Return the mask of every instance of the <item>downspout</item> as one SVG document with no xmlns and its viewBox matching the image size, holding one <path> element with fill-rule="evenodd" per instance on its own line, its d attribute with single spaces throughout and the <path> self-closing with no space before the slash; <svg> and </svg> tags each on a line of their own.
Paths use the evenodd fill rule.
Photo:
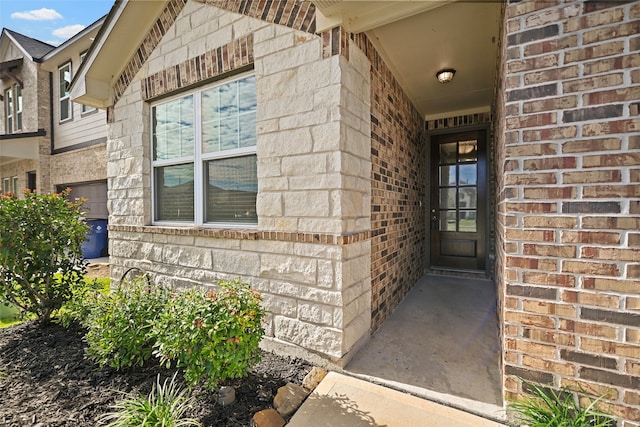
<svg viewBox="0 0 640 427">
<path fill-rule="evenodd" d="M 49 113 L 50 117 L 50 131 L 49 129 L 50 137 L 50 155 L 53 155 L 55 145 L 54 142 L 54 124 L 53 89 L 53 73 L 49 71 L 49 103 L 50 109 Z"/>
</svg>

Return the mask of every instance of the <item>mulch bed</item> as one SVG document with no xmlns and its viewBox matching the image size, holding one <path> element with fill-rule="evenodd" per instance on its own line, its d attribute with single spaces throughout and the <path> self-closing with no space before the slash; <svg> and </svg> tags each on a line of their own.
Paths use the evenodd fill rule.
<svg viewBox="0 0 640 427">
<path fill-rule="evenodd" d="M 84 329 L 74 325 L 66 329 L 56 323 L 44 326 L 32 321 L 0 330 L 0 426 L 31 426 L 44 427 L 71 426 L 78 427 L 99 425 L 97 421 L 124 392 L 139 391 L 147 395 L 159 374 L 162 382 L 173 375 L 174 371 L 161 368 L 151 362 L 147 366 L 119 371 L 109 368 L 100 368 L 85 357 Z M 227 407 L 216 403 L 216 395 L 199 387 L 192 389 L 198 400 L 188 415 L 199 420 L 205 426 L 249 426 L 255 412 L 273 407 L 273 399 L 279 387 L 289 382 L 301 384 L 304 377 L 313 366 L 303 360 L 284 357 L 265 352 L 261 362 L 243 379 L 226 381 L 222 385 L 234 386 L 236 393 L 236 401 Z"/>
</svg>

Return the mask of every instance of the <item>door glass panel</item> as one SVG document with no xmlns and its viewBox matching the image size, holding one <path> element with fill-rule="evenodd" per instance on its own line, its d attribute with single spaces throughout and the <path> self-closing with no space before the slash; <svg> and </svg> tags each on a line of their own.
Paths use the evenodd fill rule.
<svg viewBox="0 0 640 427">
<path fill-rule="evenodd" d="M 457 143 L 453 142 L 454 143 L 446 143 L 440 145 L 440 164 L 455 164 L 457 157 Z"/>
<path fill-rule="evenodd" d="M 438 191 L 440 215 L 440 222 L 439 227 L 440 231 L 461 232 L 477 232 L 477 220 L 478 192 L 477 188 L 478 180 L 478 146 L 477 139 L 446 143 L 439 144 L 438 185 Z"/>
<path fill-rule="evenodd" d="M 458 144 L 459 162 L 473 162 L 477 161 L 477 140 L 471 140 L 469 141 L 460 141 Z"/>
<path fill-rule="evenodd" d="M 460 210 L 460 217 L 458 225 L 459 231 L 464 232 L 477 232 L 477 214 L 475 210 Z"/>
<path fill-rule="evenodd" d="M 460 180 L 459 185 L 477 185 L 477 164 L 461 164 L 459 166 Z"/>
<path fill-rule="evenodd" d="M 440 214 L 440 231 L 456 231 L 456 211 L 454 210 L 446 211 L 441 209 Z"/>
<path fill-rule="evenodd" d="M 440 209 L 456 209 L 456 188 L 440 188 Z"/>
<path fill-rule="evenodd" d="M 440 186 L 455 186 L 457 182 L 456 166 L 439 166 L 440 174 Z"/>
<path fill-rule="evenodd" d="M 461 209 L 473 209 L 477 208 L 477 187 L 464 187 L 460 189 L 458 195 L 459 198 L 458 203 L 458 207 Z"/>
</svg>

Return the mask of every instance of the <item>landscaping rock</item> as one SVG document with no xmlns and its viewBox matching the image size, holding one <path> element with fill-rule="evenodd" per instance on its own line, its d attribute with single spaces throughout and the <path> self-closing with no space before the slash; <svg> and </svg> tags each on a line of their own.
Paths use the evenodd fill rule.
<svg viewBox="0 0 640 427">
<path fill-rule="evenodd" d="M 282 417 L 276 410 L 272 409 L 268 409 L 257 412 L 253 417 L 253 427 L 282 427 L 285 425 L 285 421 Z"/>
<path fill-rule="evenodd" d="M 325 377 L 327 375 L 327 371 L 323 369 L 318 367 L 314 367 L 304 378 L 302 384 L 303 387 L 310 391 L 313 391 Z"/>
<path fill-rule="evenodd" d="M 219 388 L 217 399 L 218 403 L 222 405 L 222 406 L 226 406 L 230 405 L 235 402 L 235 388 L 228 386 L 223 386 Z"/>
<path fill-rule="evenodd" d="M 293 413 L 302 403 L 310 393 L 307 389 L 299 385 L 291 383 L 289 383 L 284 386 L 280 387 L 274 399 L 274 405 L 279 414 L 285 417 Z"/>
</svg>

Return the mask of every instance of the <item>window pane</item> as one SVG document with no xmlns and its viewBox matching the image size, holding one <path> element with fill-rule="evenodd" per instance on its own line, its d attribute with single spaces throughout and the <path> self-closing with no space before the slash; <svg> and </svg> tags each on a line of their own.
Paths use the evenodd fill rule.
<svg viewBox="0 0 640 427">
<path fill-rule="evenodd" d="M 16 130 L 21 130 L 22 128 L 22 111 L 23 107 L 22 102 L 23 102 L 22 91 L 21 87 L 18 84 L 16 87 Z"/>
<path fill-rule="evenodd" d="M 453 143 L 440 144 L 440 164 L 455 164 L 457 159 L 456 156 L 457 149 L 457 145 L 455 142 Z"/>
<path fill-rule="evenodd" d="M 460 210 L 459 229 L 460 232 L 477 232 L 477 215 L 475 210 Z"/>
<path fill-rule="evenodd" d="M 476 185 L 477 181 L 477 164 L 459 164 L 460 180 L 459 185 Z"/>
<path fill-rule="evenodd" d="M 439 186 L 455 186 L 457 182 L 456 169 L 456 165 L 452 166 L 439 166 L 440 174 L 440 181 Z"/>
<path fill-rule="evenodd" d="M 69 91 L 71 80 L 71 75 L 70 66 L 68 65 L 59 69 L 59 97 L 61 98 L 65 97 L 69 95 Z"/>
<path fill-rule="evenodd" d="M 456 188 L 441 188 L 440 191 L 440 209 L 456 209 Z"/>
<path fill-rule="evenodd" d="M 6 133 L 9 134 L 13 132 L 13 106 L 12 91 L 13 90 L 9 89 L 5 91 L 5 106 L 6 118 L 5 116 Z"/>
<path fill-rule="evenodd" d="M 477 208 L 477 191 L 476 187 L 463 187 L 459 189 L 459 208 L 464 209 Z"/>
<path fill-rule="evenodd" d="M 255 84 L 256 86 L 255 76 L 251 76 L 238 81 L 239 99 L 239 113 L 255 112 L 257 103 Z"/>
<path fill-rule="evenodd" d="M 206 186 L 206 222 L 257 223 L 256 198 L 258 186 L 257 181 L 257 159 L 255 155 L 209 161 L 205 163 L 207 181 Z"/>
<path fill-rule="evenodd" d="M 70 116 L 70 102 L 68 98 L 67 99 L 61 100 L 60 103 L 60 120 L 64 120 L 69 118 Z"/>
<path fill-rule="evenodd" d="M 256 99 L 255 76 L 250 76 L 243 79 L 212 88 L 202 93 L 202 120 L 203 136 L 202 147 L 203 153 L 210 153 L 252 146 L 256 146 Z"/>
<path fill-rule="evenodd" d="M 256 115 L 254 110 L 253 112 L 241 115 L 239 118 L 239 128 L 240 132 L 239 139 L 239 147 L 241 148 L 248 147 L 256 145 Z"/>
<path fill-rule="evenodd" d="M 234 149 L 238 148 L 238 119 L 237 114 L 233 116 L 221 116 L 220 125 L 220 136 L 221 144 L 220 151 Z"/>
<path fill-rule="evenodd" d="M 440 213 L 440 231 L 456 231 L 456 211 L 445 211 L 441 210 Z"/>
<path fill-rule="evenodd" d="M 458 150 L 459 152 L 459 161 L 462 162 L 477 161 L 477 140 L 470 140 L 468 141 L 460 141 Z"/>
<path fill-rule="evenodd" d="M 160 167 L 155 168 L 155 219 L 161 221 L 187 221 L 192 222 L 194 219 L 194 164 L 185 164 L 183 165 Z"/>
<path fill-rule="evenodd" d="M 69 96 L 69 90 L 71 82 L 71 65 L 67 64 L 59 69 L 59 78 L 58 82 L 59 88 L 59 107 L 60 121 L 68 119 L 71 117 L 71 102 Z"/>
<path fill-rule="evenodd" d="M 154 160 L 163 160 L 184 157 L 190 157 L 194 155 L 194 113 L 193 96 L 188 96 L 153 107 L 153 140 Z"/>
</svg>

